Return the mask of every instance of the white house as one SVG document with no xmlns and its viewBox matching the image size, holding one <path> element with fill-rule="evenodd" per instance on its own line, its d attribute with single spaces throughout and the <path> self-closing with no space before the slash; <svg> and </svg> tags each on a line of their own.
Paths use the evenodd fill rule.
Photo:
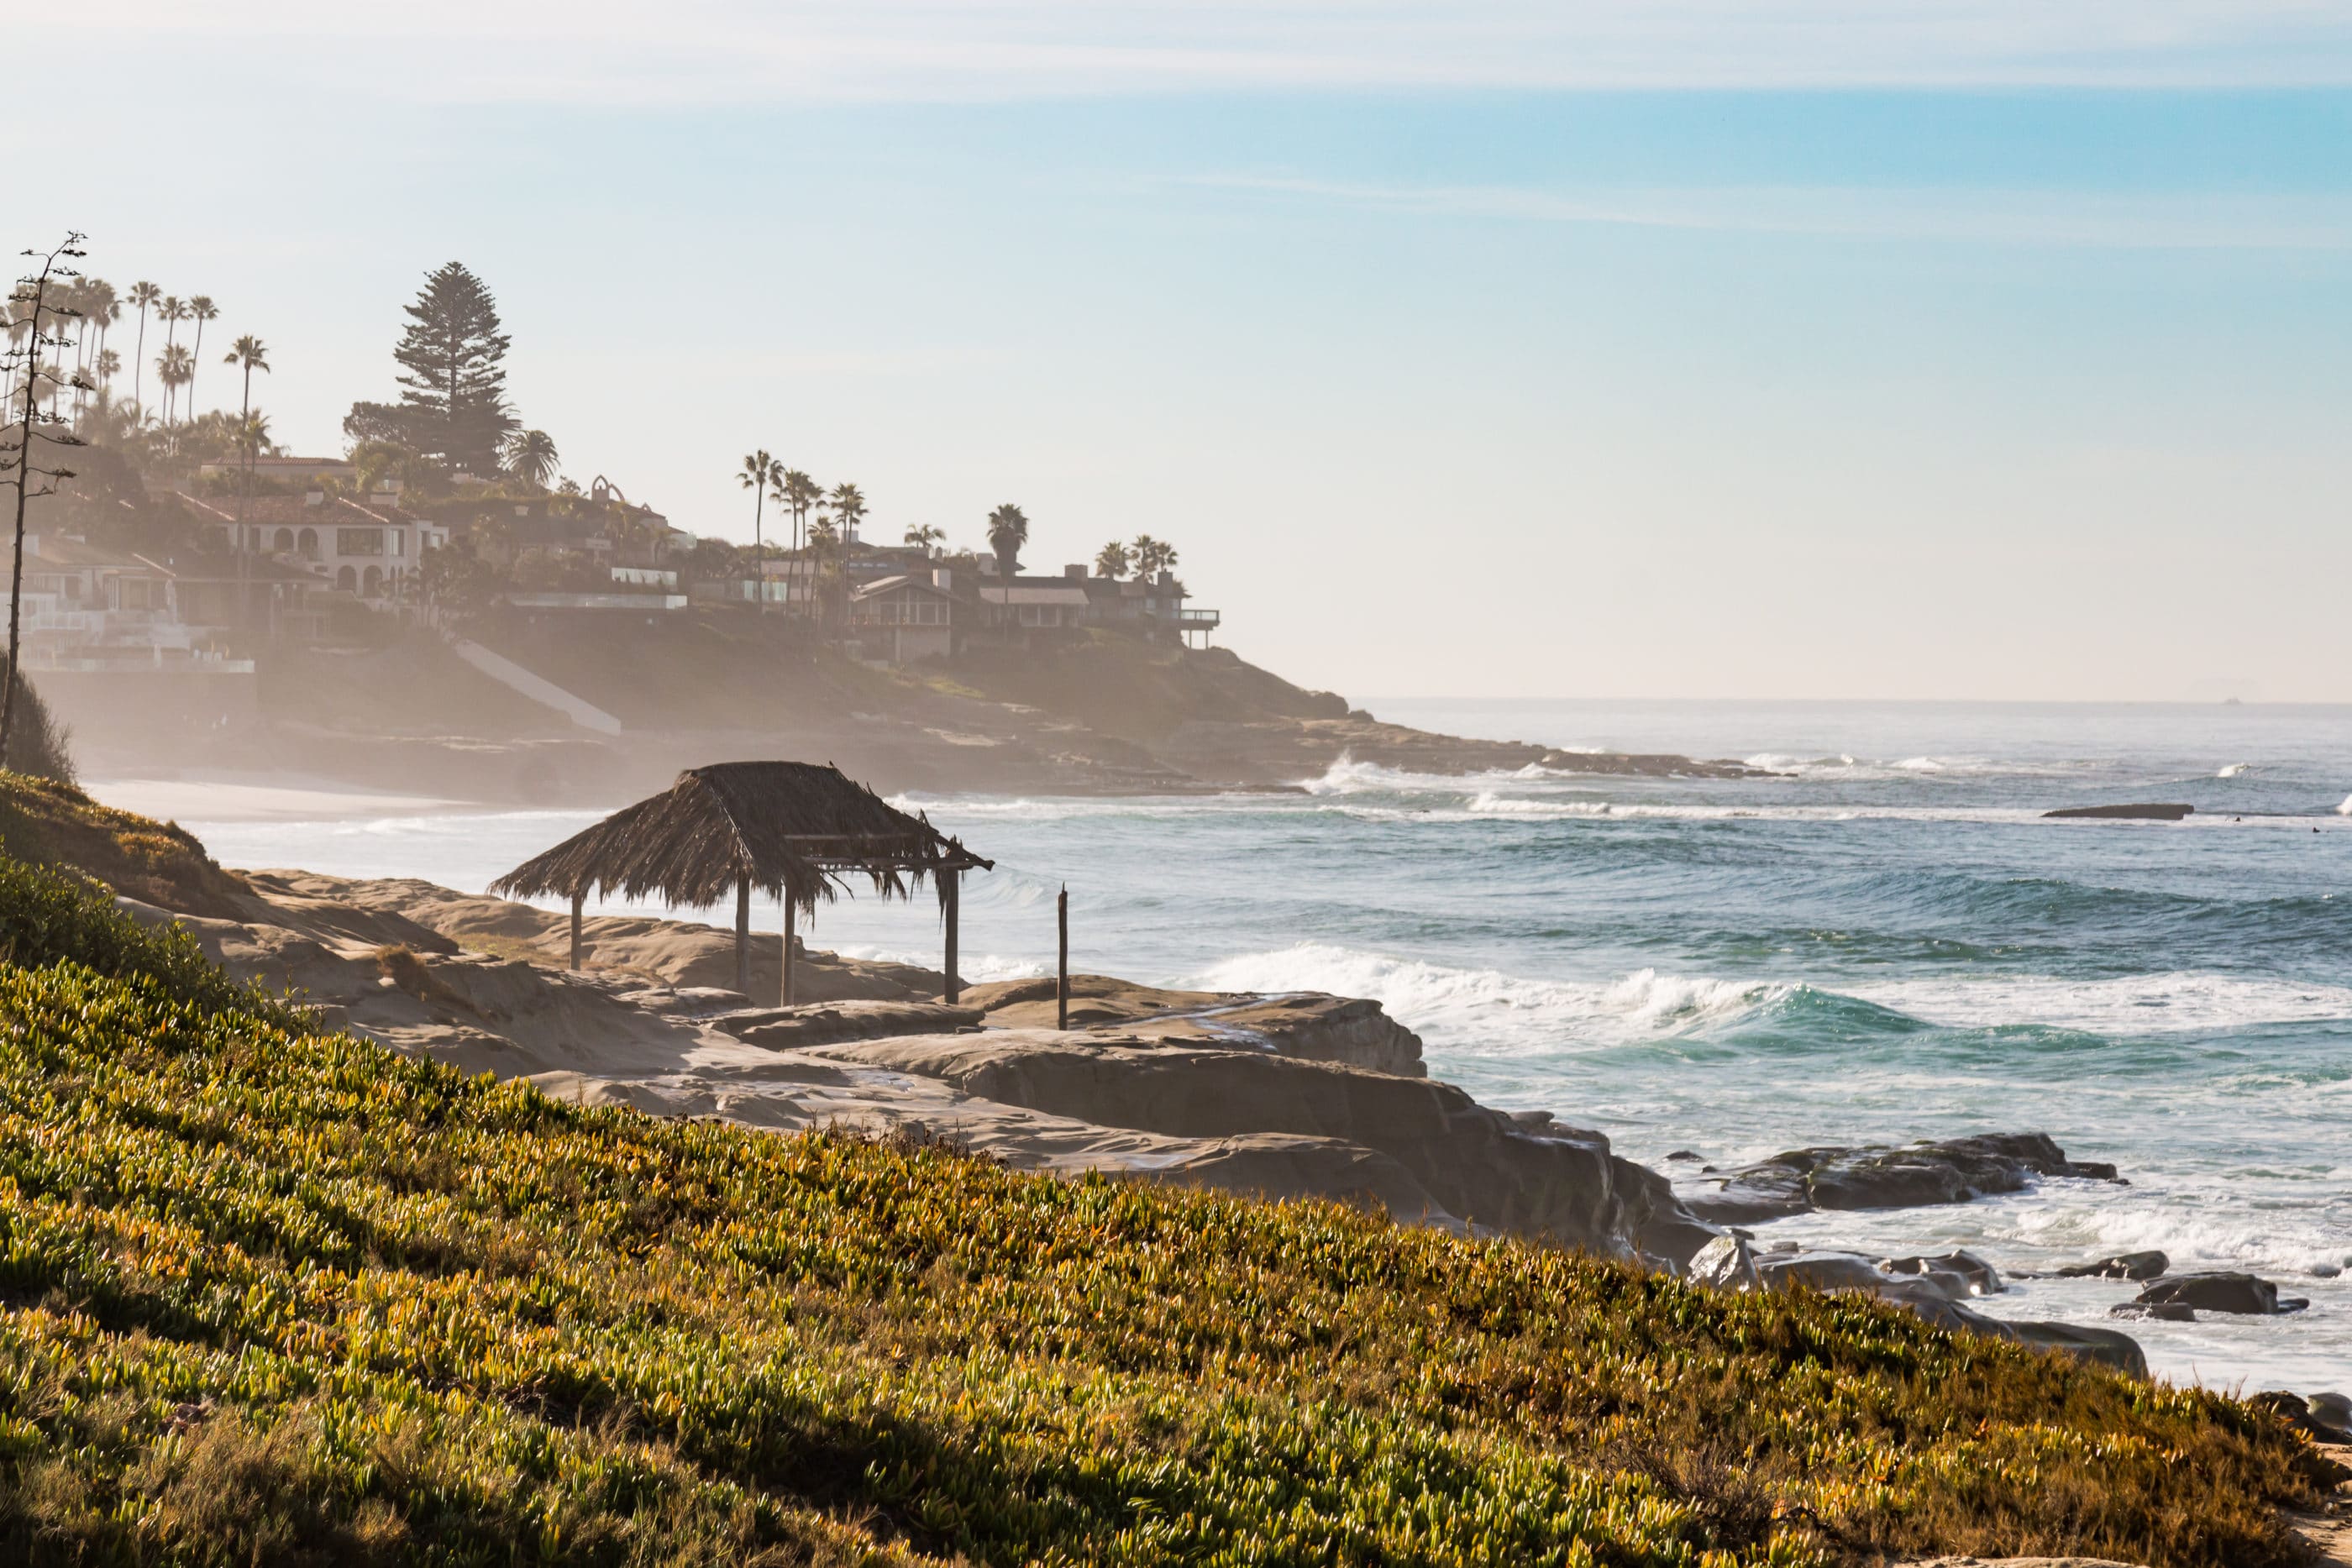
<svg viewBox="0 0 2352 1568">
<path fill-rule="evenodd" d="M 199 498 L 183 492 L 181 498 L 204 520 L 219 528 L 234 549 L 241 528 L 246 550 L 306 565 L 332 589 L 374 603 L 413 598 L 425 551 L 447 543 L 447 528 L 403 510 L 390 494 L 371 497 L 366 504 L 313 490 L 300 496 Z"/>
</svg>

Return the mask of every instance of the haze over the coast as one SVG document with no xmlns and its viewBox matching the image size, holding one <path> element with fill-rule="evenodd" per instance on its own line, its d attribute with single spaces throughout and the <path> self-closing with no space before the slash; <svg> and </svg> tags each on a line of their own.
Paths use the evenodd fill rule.
<svg viewBox="0 0 2352 1568">
<path fill-rule="evenodd" d="M 2336 595 L 2351 565 L 2352 10 L 2342 5 L 677 5 L 649 20 L 621 5 L 183 7 L 107 0 L 76 13 L 91 74 L 57 99 L 47 137 L 72 170 L 14 203 L 15 232 L 87 229 L 109 271 L 199 281 L 274 349 L 266 402 L 290 450 L 338 450 L 342 411 L 381 390 L 383 350 L 417 275 L 457 255 L 496 287 L 515 344 L 513 395 L 583 472 L 611 471 L 696 532 L 750 536 L 729 472 L 740 449 L 779 437 L 812 470 L 864 476 L 878 523 L 968 527 L 976 497 L 1020 496 L 1045 541 L 1179 536 L 1246 654 L 1307 685 L 1399 695 L 2335 700 L 2348 695 Z"/>
<path fill-rule="evenodd" d="M 1709 1568 L 2352 1568 L 2352 0 L 2 0 L 19 146 L 3 229 L 27 248 L 0 347 L 0 1563 L 438 1564 L 1674 1563 Z"/>
</svg>

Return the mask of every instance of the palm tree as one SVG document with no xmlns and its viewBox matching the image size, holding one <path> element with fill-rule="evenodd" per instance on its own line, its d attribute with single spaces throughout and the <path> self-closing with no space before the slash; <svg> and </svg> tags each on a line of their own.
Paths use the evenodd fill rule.
<svg viewBox="0 0 2352 1568">
<path fill-rule="evenodd" d="M 508 472 L 543 489 L 557 470 L 560 461 L 556 446 L 550 435 L 541 429 L 510 431 L 502 444 L 501 460 Z"/>
<path fill-rule="evenodd" d="M 745 456 L 738 475 L 740 486 L 755 494 L 755 558 L 759 563 L 756 576 L 755 612 L 763 614 L 766 598 L 766 578 L 763 520 L 764 502 L 772 489 L 782 493 L 786 479 L 781 462 L 763 448 Z"/>
<path fill-rule="evenodd" d="M 856 539 L 856 527 L 866 515 L 866 506 L 860 490 L 856 485 L 844 482 L 833 490 L 829 503 L 841 533 L 841 542 L 845 545 L 855 543 Z"/>
<path fill-rule="evenodd" d="M 121 319 L 122 306 L 113 285 L 101 278 L 91 278 L 87 285 L 89 303 L 86 316 L 98 333 L 96 348 L 100 353 L 105 350 L 110 325 Z"/>
<path fill-rule="evenodd" d="M 263 410 L 251 409 L 242 414 L 231 431 L 236 447 L 247 463 L 258 455 L 275 450 L 271 438 L 268 417 Z"/>
<path fill-rule="evenodd" d="M 166 295 L 159 303 L 157 309 L 158 319 L 167 324 L 166 353 L 170 353 L 175 347 L 176 323 L 188 318 L 188 307 L 176 296 Z M 173 412 L 177 401 L 175 396 L 167 395 L 165 419 L 167 426 L 173 422 Z M 180 383 L 167 382 L 167 391 Z M 189 378 L 184 374 L 180 379 L 183 383 Z"/>
<path fill-rule="evenodd" d="M 1138 536 L 1129 548 L 1133 558 L 1134 568 L 1139 577 L 1146 580 L 1157 576 L 1160 571 L 1172 570 L 1177 562 L 1174 548 L 1146 534 Z"/>
<path fill-rule="evenodd" d="M 1028 538 L 1028 519 L 1017 505 L 1007 503 L 998 507 L 989 515 L 986 536 L 991 549 L 997 558 L 1000 576 L 1009 581 L 1017 573 L 1018 553 Z"/>
<path fill-rule="evenodd" d="M 240 444 L 244 482 L 241 487 L 243 495 L 250 494 L 252 460 L 258 446 L 266 442 L 267 421 L 257 421 L 250 403 L 250 377 L 255 371 L 269 373 L 266 345 L 256 336 L 248 334 L 238 337 L 224 362 L 240 366 L 243 371 L 243 388 L 238 435 Z M 245 549 L 242 495 L 239 507 L 237 533 L 240 555 Z"/>
<path fill-rule="evenodd" d="M 1095 570 L 1099 576 L 1113 580 L 1120 579 L 1130 569 L 1131 558 L 1128 546 L 1115 539 L 1104 546 L 1096 558 Z"/>
<path fill-rule="evenodd" d="M 177 391 L 193 378 L 192 354 L 185 346 L 168 344 L 157 361 L 159 379 L 165 391 L 164 423 L 167 428 L 173 423 Z"/>
<path fill-rule="evenodd" d="M 101 348 L 95 357 L 92 368 L 98 378 L 100 387 L 102 391 L 110 389 L 111 381 L 119 372 L 121 362 L 119 354 L 110 348 Z"/>
<path fill-rule="evenodd" d="M 824 489 L 803 470 L 786 470 L 783 476 L 780 497 L 790 507 L 795 528 L 793 549 L 796 554 L 803 543 L 802 525 L 813 508 L 824 500 Z"/>
<path fill-rule="evenodd" d="M 904 544 L 922 551 L 928 556 L 946 538 L 944 530 L 935 526 L 926 524 L 908 528 L 904 536 Z"/>
<path fill-rule="evenodd" d="M 205 323 L 217 318 L 218 312 L 212 299 L 206 296 L 192 296 L 187 303 L 188 318 L 195 322 L 195 339 L 190 378 L 188 418 L 193 419 L 194 415 L 194 401 L 193 385 L 195 367 L 202 362 L 202 333 Z"/>
<path fill-rule="evenodd" d="M 143 337 L 144 324 L 149 308 L 159 304 L 163 297 L 157 286 L 151 282 L 142 280 L 133 285 L 128 299 L 139 311 L 139 330 L 134 350 L 134 403 L 138 404 L 143 417 Z"/>
</svg>

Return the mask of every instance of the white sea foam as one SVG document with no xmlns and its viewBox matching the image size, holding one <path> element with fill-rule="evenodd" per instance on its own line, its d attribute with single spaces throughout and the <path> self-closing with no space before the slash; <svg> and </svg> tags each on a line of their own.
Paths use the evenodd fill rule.
<svg viewBox="0 0 2352 1568">
<path fill-rule="evenodd" d="M 1845 993 L 1928 1023 L 1949 1027 L 1978 1028 L 2026 1024 L 2121 1036 L 2193 1032 L 2273 1024 L 2352 1020 L 2352 988 L 2188 972 L 2090 980 L 1990 974 L 1951 978 L 1927 977 L 1847 986 Z"/>
<path fill-rule="evenodd" d="M 1484 791 L 1473 798 L 1467 810 L 1474 814 L 1547 819 L 1602 816 L 1610 813 L 1612 808 L 1607 801 L 1529 800 L 1504 796 L 1493 791 Z"/>
<path fill-rule="evenodd" d="M 1309 940 L 1287 948 L 1239 956 L 1211 966 L 1193 981 L 1207 989 L 1259 991 L 1315 990 L 1377 998 L 1395 1016 L 1418 1030 L 1441 1031 L 1479 1051 L 1551 1050 L 1692 1032 L 1738 1017 L 1797 988 L 1780 982 L 1744 982 L 1671 975 L 1646 968 L 1604 982 L 1530 980 L 1493 969 L 1457 967 Z"/>
<path fill-rule="evenodd" d="M 2345 800 L 2339 803 L 2335 809 L 2335 814 L 2346 816 L 2352 816 L 2352 795 L 2347 795 Z"/>
<path fill-rule="evenodd" d="M 2215 775 L 2216 779 L 2226 779 L 2237 778 L 2251 770 L 2254 765 L 2247 762 L 2240 762 L 2223 766 Z"/>
<path fill-rule="evenodd" d="M 1193 979 L 1207 989 L 1262 991 L 1314 990 L 1374 998 L 1412 1028 L 1437 1030 L 1472 1050 L 1559 1049 L 1711 1031 L 1796 994 L 1802 988 L 1789 982 L 1675 975 L 1647 968 L 1602 981 L 1539 980 L 1308 940 L 1293 946 L 1237 956 L 1212 966 Z M 2123 1037 L 2144 1037 L 2268 1025 L 2352 1020 L 2352 988 L 2189 972 L 2088 982 L 2041 977 L 1925 978 L 1852 985 L 1838 993 L 1934 1027 L 1972 1029 L 2028 1025 Z"/>
</svg>

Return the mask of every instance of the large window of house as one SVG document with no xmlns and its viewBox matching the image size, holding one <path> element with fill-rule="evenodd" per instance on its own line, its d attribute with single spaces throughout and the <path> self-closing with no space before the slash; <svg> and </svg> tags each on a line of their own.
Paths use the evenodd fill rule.
<svg viewBox="0 0 2352 1568">
<path fill-rule="evenodd" d="M 917 601 L 915 621 L 918 624 L 933 625 L 945 623 L 945 606 L 933 600 L 925 599 Z"/>
<path fill-rule="evenodd" d="M 338 554 L 345 556 L 382 556 L 384 552 L 384 529 L 381 528 L 339 528 L 336 531 L 336 547 Z"/>
</svg>

